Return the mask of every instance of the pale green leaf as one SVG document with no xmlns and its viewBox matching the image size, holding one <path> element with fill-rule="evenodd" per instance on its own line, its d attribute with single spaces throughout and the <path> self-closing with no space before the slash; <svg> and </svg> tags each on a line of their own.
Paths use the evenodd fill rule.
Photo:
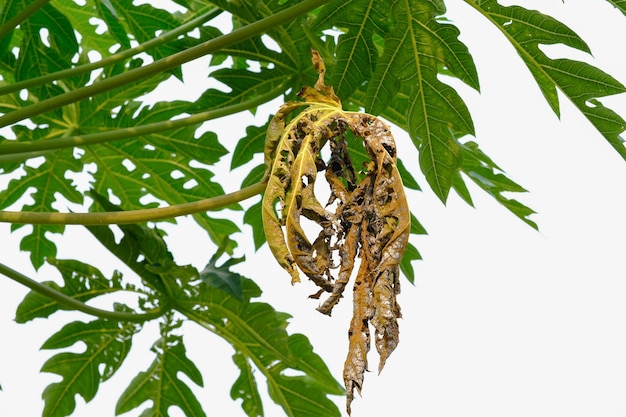
<svg viewBox="0 0 626 417">
<path fill-rule="evenodd" d="M 45 402 L 43 417 L 61 417 L 70 415 L 75 409 L 75 395 L 79 395 L 87 402 L 93 399 L 98 390 L 100 382 L 107 380 L 116 372 L 126 357 L 131 347 L 132 337 L 140 328 L 137 324 L 119 322 L 107 320 L 97 320 L 87 323 L 76 321 L 65 326 L 45 342 L 41 349 L 58 349 L 71 347 L 75 344 L 81 342 L 87 346 L 83 353 L 63 352 L 55 355 L 45 362 L 41 371 L 61 375 L 62 381 L 49 384 L 42 394 Z"/>
<path fill-rule="evenodd" d="M 169 409 L 174 406 L 179 407 L 186 417 L 202 417 L 206 416 L 199 401 L 193 392 L 185 382 L 179 378 L 179 374 L 183 374 L 197 385 L 203 386 L 202 376 L 196 365 L 187 357 L 186 350 L 181 337 L 172 335 L 164 332 L 163 337 L 153 346 L 152 350 L 156 355 L 155 359 L 147 370 L 138 374 L 122 394 L 116 405 L 116 415 L 122 414 L 139 407 L 148 400 L 151 404 L 142 410 L 141 417 L 166 417 L 170 415 Z"/>
<path fill-rule="evenodd" d="M 124 289 L 121 280 L 121 274 L 115 271 L 110 279 L 105 277 L 97 268 L 78 261 L 70 260 L 60 260 L 48 258 L 47 262 L 56 268 L 61 272 L 64 283 L 62 287 L 52 281 L 44 282 L 42 284 L 50 286 L 61 293 L 83 302 L 99 296 L 119 291 Z M 18 306 L 15 321 L 21 323 L 37 318 L 46 318 L 59 310 L 66 310 L 67 308 L 53 300 L 35 291 L 30 291 Z"/>
<path fill-rule="evenodd" d="M 232 400 L 242 399 L 241 407 L 248 417 L 264 416 L 262 400 L 259 393 L 256 380 L 254 376 L 254 369 L 248 358 L 240 353 L 233 354 L 233 361 L 240 371 L 240 375 L 232 386 L 230 393 Z"/>
</svg>

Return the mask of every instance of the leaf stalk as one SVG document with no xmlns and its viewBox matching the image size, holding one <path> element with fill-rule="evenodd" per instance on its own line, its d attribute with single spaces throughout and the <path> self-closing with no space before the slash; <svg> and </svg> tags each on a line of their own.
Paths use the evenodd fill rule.
<svg viewBox="0 0 626 417">
<path fill-rule="evenodd" d="M 195 114 L 185 118 L 154 123 L 138 126 L 84 135 L 65 136 L 61 138 L 29 142 L 7 142 L 0 144 L 0 162 L 11 162 L 17 160 L 23 160 L 40 155 L 34 152 L 39 151 L 43 153 L 51 150 L 76 146 L 86 146 L 111 141 L 131 138 L 183 127 L 230 115 L 253 108 L 265 103 L 281 94 L 288 82 L 273 90 L 248 100 L 228 106 L 218 108 Z"/>
<path fill-rule="evenodd" d="M 154 62 L 148 65 L 102 80 L 95 83 L 33 104 L 6 114 L 0 118 L 0 128 L 28 118 L 87 98 L 172 69 L 183 64 L 247 39 L 261 34 L 275 27 L 290 21 L 326 3 L 331 0 L 306 0 L 285 10 L 245 26 L 234 31 Z"/>
<path fill-rule="evenodd" d="M 261 193 L 265 190 L 266 184 L 261 181 L 242 189 L 226 194 L 198 201 L 171 206 L 140 210 L 93 213 L 69 213 L 0 211 L 0 222 L 24 224 L 49 224 L 80 225 L 89 226 L 115 224 L 129 224 L 155 221 L 218 209 L 234 204 Z"/>
<path fill-rule="evenodd" d="M 48 0 L 33 0 L 29 5 L 25 7 L 17 14 L 7 22 L 0 26 L 0 39 L 4 38 L 8 33 L 25 20 L 44 6 L 50 1 Z"/>
<path fill-rule="evenodd" d="M 0 264 L 0 273 L 13 280 L 51 299 L 64 306 L 99 318 L 120 321 L 141 323 L 155 319 L 162 316 L 170 310 L 169 306 L 162 307 L 146 313 L 131 313 L 105 310 L 90 306 L 84 303 L 66 295 L 46 285 L 40 283 L 13 269 L 1 263 Z"/>
<path fill-rule="evenodd" d="M 83 74 L 118 62 L 159 46 L 172 40 L 180 35 L 190 31 L 220 14 L 222 10 L 218 8 L 213 8 L 207 12 L 191 20 L 172 30 L 133 48 L 125 50 L 98 61 L 85 64 L 48 74 L 43 75 L 30 79 L 21 81 L 8 85 L 0 87 L 0 96 L 24 89 L 44 84 L 49 82 Z"/>
</svg>

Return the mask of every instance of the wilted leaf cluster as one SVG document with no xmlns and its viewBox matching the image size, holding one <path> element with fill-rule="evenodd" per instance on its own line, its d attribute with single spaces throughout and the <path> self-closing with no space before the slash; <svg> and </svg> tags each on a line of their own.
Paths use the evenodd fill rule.
<svg viewBox="0 0 626 417">
<path fill-rule="evenodd" d="M 343 294 L 356 266 L 360 260 L 354 283 L 353 300 L 353 316 L 349 329 L 349 347 L 344 369 L 344 381 L 348 392 L 347 403 L 348 413 L 355 388 L 360 391 L 367 366 L 367 354 L 370 348 L 370 324 L 374 326 L 376 348 L 380 356 L 379 372 L 384 367 L 385 361 L 398 344 L 399 336 L 397 319 L 402 315 L 396 297 L 400 290 L 399 265 L 407 246 L 411 218 L 401 178 L 396 165 L 396 145 L 388 127 L 379 119 L 368 114 L 344 111 L 332 88 L 324 85 L 325 67 L 317 52 L 313 50 L 313 62 L 320 75 L 315 88 L 304 87 L 299 94 L 305 102 L 290 102 L 283 105 L 270 124 L 267 136 L 266 161 L 268 165 L 266 190 L 263 201 L 263 219 L 268 244 L 279 263 L 292 276 L 292 283 L 299 282 L 299 270 L 321 288 L 315 299 L 325 292 L 331 293 L 317 309 L 328 316 Z M 354 167 L 347 140 L 349 134 L 363 140 L 369 159 L 362 167 Z M 315 186 L 318 172 L 323 172 L 330 189 L 330 197 L 324 206 L 318 199 Z M 303 218 L 315 222 L 321 229 L 315 239 L 309 239 L 303 223 Z M 330 156 L 325 161 L 321 152 L 328 143 Z M 287 121 L 292 112 L 304 105 L 304 109 Z"/>
</svg>

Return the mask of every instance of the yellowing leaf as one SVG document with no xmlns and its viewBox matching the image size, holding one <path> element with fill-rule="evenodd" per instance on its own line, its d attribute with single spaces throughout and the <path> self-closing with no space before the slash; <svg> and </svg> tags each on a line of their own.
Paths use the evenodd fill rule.
<svg viewBox="0 0 626 417">
<path fill-rule="evenodd" d="M 362 260 L 354 283 L 353 300 L 354 309 L 349 331 L 349 349 L 344 368 L 344 382 L 347 389 L 347 409 L 349 413 L 355 389 L 360 392 L 367 367 L 367 354 L 370 348 L 370 324 L 375 328 L 375 344 L 380 357 L 379 372 L 399 342 L 398 319 L 401 315 L 396 297 L 399 292 L 399 266 L 408 243 L 411 218 L 400 174 L 396 165 L 396 146 L 388 127 L 380 120 L 369 114 L 343 111 L 332 88 L 324 85 L 324 64 L 314 51 L 313 63 L 320 76 L 314 88 L 304 87 L 299 94 L 306 103 L 286 103 L 270 124 L 266 143 L 267 187 L 263 201 L 263 223 L 269 246 L 280 265 L 290 273 L 293 283 L 299 281 L 298 269 L 320 288 L 320 292 L 311 297 L 318 298 L 324 291 L 331 294 L 317 309 L 329 316 L 333 307 L 340 300 L 352 274 L 357 256 Z M 346 134 L 362 139 L 369 158 L 362 168 L 365 174 L 358 174 L 352 162 Z M 324 207 L 315 195 L 315 185 L 319 171 L 324 171 L 331 193 L 329 201 Z M 315 239 L 310 239 L 302 223 L 302 217 L 318 225 L 320 230 Z M 298 105 L 307 106 L 286 125 L 286 119 Z M 321 150 L 328 143 L 332 152 L 327 161 L 323 160 Z"/>
</svg>

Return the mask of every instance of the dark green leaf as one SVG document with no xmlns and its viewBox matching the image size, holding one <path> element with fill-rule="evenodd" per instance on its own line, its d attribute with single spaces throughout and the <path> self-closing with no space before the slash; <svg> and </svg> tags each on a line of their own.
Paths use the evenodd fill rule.
<svg viewBox="0 0 626 417">
<path fill-rule="evenodd" d="M 557 88 L 563 92 L 598 130 L 619 154 L 626 160 L 626 148 L 620 135 L 626 130 L 626 121 L 615 112 L 605 107 L 598 99 L 599 98 L 626 92 L 626 87 L 609 75 L 587 63 L 568 59 L 551 59 L 541 50 L 540 45 L 562 44 L 586 52 L 590 52 L 588 46 L 579 36 L 566 26 L 550 16 L 518 6 L 504 7 L 495 0 L 467 2 L 489 18 L 507 37 L 531 72 L 544 96 L 557 115 L 560 113 L 557 92 Z"/>
<path fill-rule="evenodd" d="M 414 284 L 414 269 L 411 262 L 415 260 L 421 260 L 422 257 L 416 247 L 408 242 L 406 250 L 402 259 L 399 266 L 401 271 L 410 283 Z"/>
<path fill-rule="evenodd" d="M 219 289 L 228 293 L 243 302 L 243 290 L 241 286 L 241 275 L 230 270 L 230 266 L 245 261 L 245 257 L 241 258 L 232 258 L 220 266 L 217 266 L 217 262 L 223 253 L 224 248 L 220 248 L 212 257 L 209 262 L 200 273 L 200 279 L 206 284 L 214 288 Z"/>
<path fill-rule="evenodd" d="M 380 36 L 386 32 L 389 25 L 389 2 L 382 0 L 373 0 L 351 1 L 336 0 L 325 6 L 320 12 L 315 21 L 314 28 L 318 30 L 329 29 L 336 27 L 343 31 L 338 40 L 336 54 L 336 65 L 332 67 L 328 84 L 332 85 L 340 98 L 348 98 L 360 87 L 369 80 L 374 70 L 379 53 L 374 43 L 374 35 Z"/>
<path fill-rule="evenodd" d="M 217 70 L 211 73 L 212 78 L 223 83 L 232 90 L 228 92 L 224 92 L 216 89 L 209 89 L 197 100 L 193 110 L 198 111 L 203 111 L 224 106 L 242 103 L 264 94 L 274 92 L 274 97 L 281 95 L 285 90 L 287 86 L 285 81 L 289 78 L 289 74 L 275 69 L 271 70 L 264 68 L 259 72 L 254 72 L 247 69 L 235 69 L 227 68 Z"/>
<path fill-rule="evenodd" d="M 518 193 L 527 191 L 524 188 L 507 177 L 501 171 L 499 167 L 486 155 L 481 151 L 476 143 L 472 142 L 468 142 L 462 145 L 463 155 L 463 159 L 462 172 L 468 176 L 481 188 L 493 197 L 519 218 L 532 227 L 538 229 L 538 225 L 527 217 L 535 213 L 532 209 L 515 200 L 507 198 L 503 193 L 513 192 Z"/>
<path fill-rule="evenodd" d="M 25 211 L 50 212 L 56 210 L 53 206 L 57 200 L 56 194 L 60 193 L 71 202 L 81 204 L 84 197 L 76 190 L 71 180 L 64 175 L 69 172 L 79 172 L 83 168 L 70 149 L 66 149 L 45 156 L 45 161 L 35 169 L 28 165 L 24 166 L 25 175 L 18 179 L 11 180 L 6 189 L 0 191 L 0 208 L 5 208 L 13 204 L 25 195 L 29 195 L 33 199 L 32 203 L 25 203 L 20 210 Z M 65 228 L 61 225 L 32 225 L 32 231 L 23 238 L 20 245 L 21 250 L 30 252 L 31 263 L 38 269 L 43 263 L 46 257 L 54 258 L 56 254 L 56 245 L 46 236 L 46 232 L 62 233 Z M 14 129 L 19 132 L 22 140 L 32 140 L 41 138 L 52 132 L 51 128 L 32 130 L 22 127 Z M 12 225 L 13 231 L 24 225 Z"/>
<path fill-rule="evenodd" d="M 400 172 L 402 179 L 403 185 L 408 188 L 416 190 L 421 190 L 419 185 L 411 173 L 407 169 L 402 161 L 398 159 L 396 164 L 399 172 Z"/>
<path fill-rule="evenodd" d="M 243 188 L 254 184 L 260 182 L 263 177 L 265 170 L 265 165 L 261 164 L 251 170 L 242 182 L 241 187 Z"/>
<path fill-rule="evenodd" d="M 626 0 L 606 0 L 615 7 L 619 9 L 625 16 L 626 14 Z"/>
</svg>

